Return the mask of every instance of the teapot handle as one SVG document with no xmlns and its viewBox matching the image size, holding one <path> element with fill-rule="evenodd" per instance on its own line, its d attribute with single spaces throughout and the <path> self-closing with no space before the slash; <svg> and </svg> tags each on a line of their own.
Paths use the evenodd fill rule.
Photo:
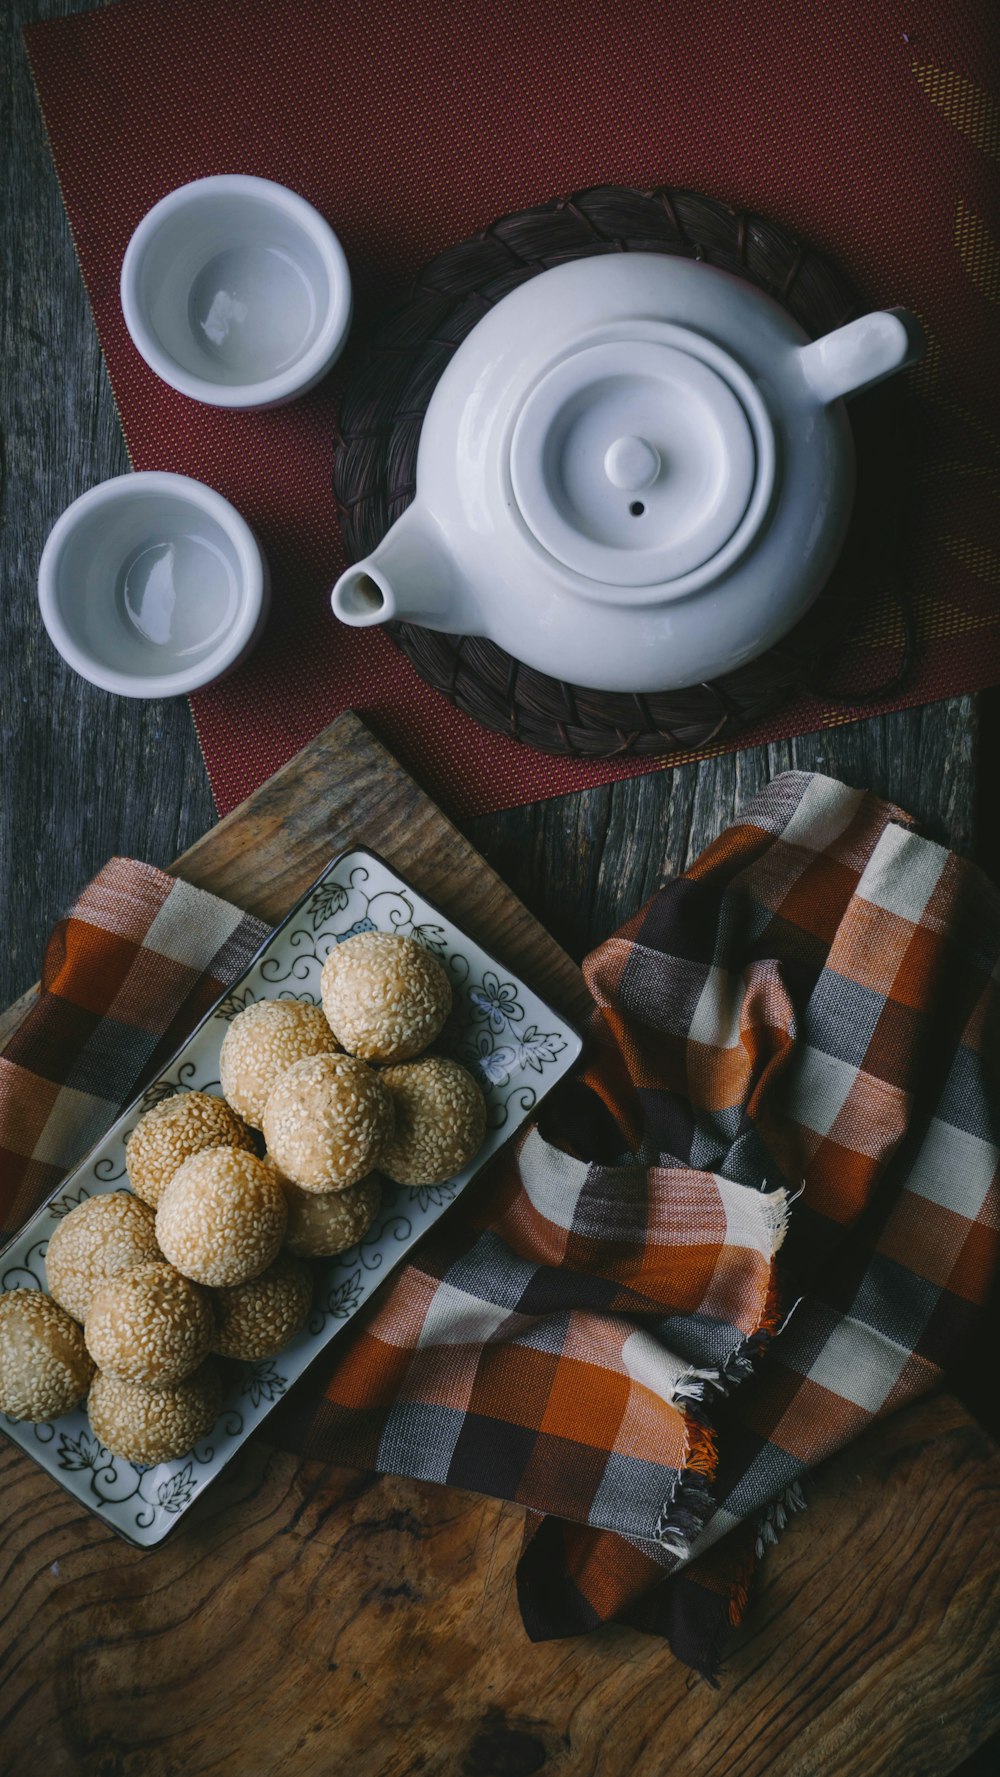
<svg viewBox="0 0 1000 1777">
<path fill-rule="evenodd" d="M 868 314 L 797 350 L 799 365 L 814 396 L 824 405 L 873 385 L 920 359 L 925 349 L 923 333 L 917 318 L 902 308 Z"/>
</svg>

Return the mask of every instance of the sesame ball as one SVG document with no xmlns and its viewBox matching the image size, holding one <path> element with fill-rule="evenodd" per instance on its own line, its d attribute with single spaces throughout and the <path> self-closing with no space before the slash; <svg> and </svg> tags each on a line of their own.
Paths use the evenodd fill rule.
<svg viewBox="0 0 1000 1777">
<path fill-rule="evenodd" d="M 156 1231 L 162 1250 L 172 1265 L 196 1282 L 217 1287 L 241 1283 L 263 1271 L 277 1255 L 285 1229 L 287 1210 L 274 1166 L 244 1151 L 221 1147 L 202 1151 L 184 1162 L 167 1186 L 157 1210 Z"/>
<path fill-rule="evenodd" d="M 265 1000 L 251 1004 L 233 1020 L 223 1041 L 220 1059 L 220 1076 L 223 1094 L 233 1109 L 256 1128 L 261 1128 L 266 1100 L 283 1072 L 295 1062 L 307 1056 L 335 1051 L 338 1045 L 321 1008 L 308 1002 Z"/>
<path fill-rule="evenodd" d="M 86 1394 L 94 1369 L 80 1327 L 58 1303 L 38 1289 L 18 1288 L 0 1295 L 0 1410 L 16 1420 L 52 1420 L 72 1410 Z"/>
<path fill-rule="evenodd" d="M 377 1173 L 372 1173 L 357 1183 L 338 1191 L 322 1193 L 305 1190 L 283 1177 L 281 1183 L 289 1206 L 285 1245 L 289 1251 L 302 1257 L 334 1256 L 356 1244 L 370 1228 L 378 1213 L 382 1194 L 381 1181 Z"/>
<path fill-rule="evenodd" d="M 313 1279 L 310 1270 L 296 1259 L 284 1254 L 255 1279 L 216 1291 L 214 1298 L 216 1325 L 213 1348 L 220 1356 L 252 1360 L 275 1356 L 292 1339 L 305 1322 L 312 1299 Z"/>
<path fill-rule="evenodd" d="M 415 940 L 396 934 L 366 931 L 334 946 L 322 969 L 321 986 L 323 1010 L 343 1048 L 369 1062 L 400 1062 L 419 1054 L 436 1038 L 447 1019 L 452 1005 L 452 988 L 442 963 Z"/>
<path fill-rule="evenodd" d="M 106 1279 L 162 1257 L 155 1235 L 155 1216 L 152 1208 L 127 1191 L 115 1191 L 84 1200 L 61 1220 L 47 1245 L 46 1272 L 50 1295 L 78 1321 L 84 1322 L 95 1290 Z"/>
<path fill-rule="evenodd" d="M 338 1054 L 305 1058 L 286 1071 L 268 1099 L 263 1124 L 269 1156 L 280 1172 L 305 1189 L 324 1193 L 353 1185 L 371 1170 L 392 1131 L 392 1105 L 379 1076 L 353 1056 Z"/>
<path fill-rule="evenodd" d="M 255 1151 L 254 1139 L 238 1116 L 222 1099 L 200 1091 L 178 1093 L 160 1102 L 142 1117 L 127 1142 L 125 1153 L 126 1168 L 132 1189 L 137 1196 L 155 1208 L 174 1173 L 185 1160 L 201 1151 L 222 1146 Z"/>
<path fill-rule="evenodd" d="M 210 1299 L 204 1291 L 162 1260 L 119 1274 L 100 1285 L 94 1292 L 84 1329 L 87 1348 L 101 1372 L 117 1379 L 155 1387 L 171 1385 L 191 1375 L 210 1350 L 213 1327 Z"/>
<path fill-rule="evenodd" d="M 385 1069 L 381 1076 L 393 1099 L 396 1129 L 379 1162 L 389 1177 L 406 1186 L 430 1186 L 452 1177 L 471 1161 L 482 1145 L 486 1129 L 486 1105 L 474 1077 L 458 1063 L 444 1058 L 428 1058 L 406 1065 Z"/>
<path fill-rule="evenodd" d="M 215 1424 L 222 1404 L 222 1382 L 216 1366 L 208 1361 L 190 1377 L 180 1383 L 154 1389 L 99 1373 L 95 1375 L 86 1404 L 93 1433 L 113 1454 L 125 1460 L 150 1466 L 182 1456 Z"/>
</svg>

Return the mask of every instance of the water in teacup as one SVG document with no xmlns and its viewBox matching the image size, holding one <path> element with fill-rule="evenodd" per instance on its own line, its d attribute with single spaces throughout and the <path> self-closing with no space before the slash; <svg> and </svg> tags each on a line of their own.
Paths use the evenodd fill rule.
<svg viewBox="0 0 1000 1777">
<path fill-rule="evenodd" d="M 184 530 L 166 538 L 148 541 L 122 566 L 116 587 L 115 606 L 121 627 L 120 641 L 127 653 L 139 646 L 144 652 L 153 644 L 160 659 L 150 670 L 169 672 L 173 663 L 190 662 L 216 645 L 234 622 L 240 597 L 234 564 L 208 535 Z"/>
<path fill-rule="evenodd" d="M 246 245 L 223 250 L 208 261 L 193 283 L 189 303 L 189 320 L 193 335 L 204 351 L 236 381 L 264 380 L 298 358 L 316 328 L 316 297 L 311 283 L 293 256 L 277 247 Z"/>
</svg>

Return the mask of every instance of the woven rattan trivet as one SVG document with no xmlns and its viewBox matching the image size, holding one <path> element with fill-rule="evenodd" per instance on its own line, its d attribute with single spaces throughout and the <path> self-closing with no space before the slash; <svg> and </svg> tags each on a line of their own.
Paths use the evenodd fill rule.
<svg viewBox="0 0 1000 1777">
<path fill-rule="evenodd" d="M 868 307 L 820 254 L 777 225 L 689 191 L 600 187 L 508 216 L 439 255 L 419 274 L 409 300 L 382 322 L 342 403 L 333 482 L 349 561 L 370 553 L 414 497 L 417 453 L 422 420 L 439 377 L 455 350 L 485 312 L 523 281 L 563 261 L 607 252 L 646 251 L 696 258 L 748 279 L 784 305 L 812 338 L 832 331 Z M 897 550 L 905 475 L 901 467 L 900 394 L 893 388 L 862 397 L 851 407 L 859 460 L 859 492 L 848 540 L 834 575 L 812 611 L 781 643 L 737 671 L 689 688 L 639 696 L 576 687 L 523 665 L 490 641 L 397 624 L 391 632 L 418 672 L 454 704 L 487 726 L 544 751 L 586 757 L 692 750 L 730 738 L 798 693 L 813 691 L 825 700 L 858 706 L 896 690 L 909 667 L 910 627 L 904 606 L 904 657 L 892 681 L 860 694 L 818 686 L 816 677 L 878 600 L 899 600 Z"/>
</svg>

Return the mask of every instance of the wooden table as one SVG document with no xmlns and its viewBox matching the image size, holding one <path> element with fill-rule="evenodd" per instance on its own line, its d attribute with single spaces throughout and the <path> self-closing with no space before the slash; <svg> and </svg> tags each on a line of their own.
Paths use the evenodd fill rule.
<svg viewBox="0 0 1000 1777">
<path fill-rule="evenodd" d="M 1000 1686 L 988 1683 L 988 1637 L 996 1622 L 996 1557 L 984 1553 L 987 1499 L 1000 1483 L 1000 1458 L 964 1410 L 951 1400 L 902 1415 L 827 1468 L 810 1515 L 773 1554 L 722 1694 L 691 1683 L 659 1645 L 624 1631 L 533 1649 L 522 1636 L 510 1588 L 521 1514 L 467 1495 L 300 1465 L 255 1446 L 149 1593 L 142 1560 L 109 1561 L 101 1527 L 72 1518 L 59 1491 L 18 1484 L 5 1493 L 0 1519 L 29 1514 L 0 1602 L 9 1624 L 0 1654 L 0 1773 L 17 1777 L 35 1765 L 98 1777 L 220 1772 L 325 1774 L 343 1761 L 359 1773 L 490 1773 L 676 1771 L 800 1777 L 950 1772 L 1000 1724 Z M 2 563 L 0 890 L 6 941 L 0 952 L 0 1007 L 36 979 L 45 932 L 82 882 L 115 850 L 166 863 L 213 823 L 213 806 L 187 706 L 115 700 L 72 676 L 52 650 L 37 618 L 33 581 L 44 534 L 71 497 L 128 466 L 16 30 L 24 20 L 78 10 L 86 0 L 7 0 L 0 137 L 17 145 L 2 165 L 0 351 L 4 460 Z M 467 834 L 576 958 L 705 844 L 758 786 L 787 765 L 816 768 L 870 787 L 913 810 L 930 834 L 966 851 L 975 843 L 977 708 L 967 697 L 465 823 Z M 16 1726 L 37 1686 L 44 1689 L 48 1730 L 27 1749 Z M 68 1622 L 77 1613 L 89 1628 L 81 1642 Z"/>
</svg>

